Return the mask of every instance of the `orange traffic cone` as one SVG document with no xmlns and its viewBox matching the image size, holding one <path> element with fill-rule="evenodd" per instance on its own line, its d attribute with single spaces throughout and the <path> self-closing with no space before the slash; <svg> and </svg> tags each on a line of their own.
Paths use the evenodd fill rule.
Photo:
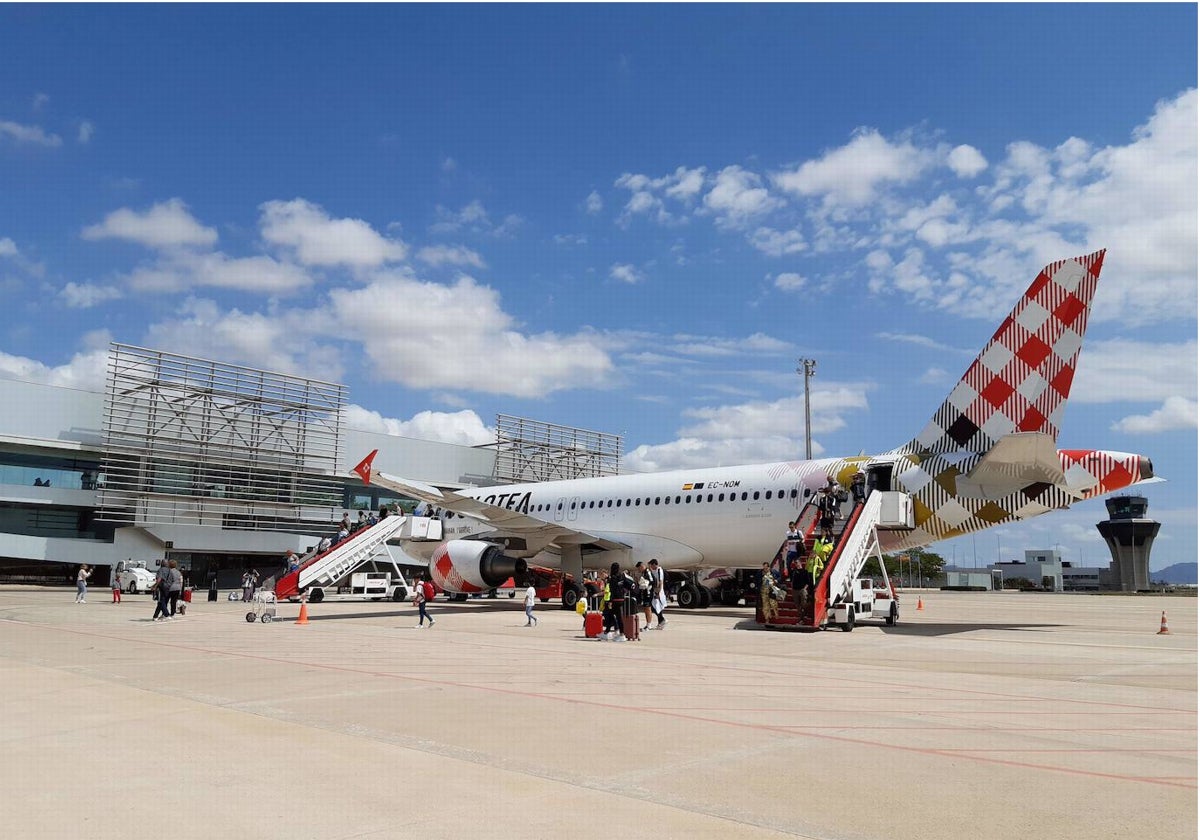
<svg viewBox="0 0 1200 840">
<path fill-rule="evenodd" d="M 302 602 L 301 606 L 299 616 L 296 622 L 299 625 L 304 625 L 308 624 L 307 604 Z"/>
<path fill-rule="evenodd" d="M 1160 628 L 1157 634 L 1161 635 L 1170 634 L 1165 610 L 1164 610 L 1161 617 Z"/>
<path fill-rule="evenodd" d="M 922 611 L 924 610 L 922 598 L 921 600 L 920 596 L 918 599 L 918 603 L 916 609 L 918 611 Z"/>
</svg>

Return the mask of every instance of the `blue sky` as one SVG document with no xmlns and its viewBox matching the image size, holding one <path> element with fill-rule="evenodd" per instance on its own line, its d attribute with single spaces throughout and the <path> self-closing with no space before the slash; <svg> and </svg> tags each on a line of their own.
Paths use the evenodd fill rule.
<svg viewBox="0 0 1200 840">
<path fill-rule="evenodd" d="M 1151 567 L 1196 560 L 1197 170 L 1195 5 L 849 5 L 737 6 L 0 6 L 0 375 L 94 389 L 103 377 L 104 348 L 113 340 L 344 382 L 350 387 L 349 425 L 427 438 L 486 443 L 497 411 L 624 435 L 628 471 L 796 458 L 804 453 L 800 357 L 818 359 L 813 395 L 814 455 L 885 451 L 918 432 L 1040 267 L 1053 259 L 1110 249 L 1059 446 L 1145 452 L 1170 482 L 1146 488 L 1152 514 L 1164 522 Z M 1072 561 L 1103 566 L 1109 557 L 1093 526 L 1104 509 L 1098 500 L 1032 522 L 942 544 L 939 551 L 969 565 L 1057 544 Z"/>
</svg>

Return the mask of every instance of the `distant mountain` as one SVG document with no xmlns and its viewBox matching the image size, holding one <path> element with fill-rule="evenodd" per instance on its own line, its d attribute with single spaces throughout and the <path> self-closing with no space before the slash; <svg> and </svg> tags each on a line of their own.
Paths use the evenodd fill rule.
<svg viewBox="0 0 1200 840">
<path fill-rule="evenodd" d="M 1163 582 L 1173 584 L 1197 584 L 1197 563 L 1177 563 L 1161 570 L 1150 572 L 1150 580 L 1156 582 Z"/>
</svg>

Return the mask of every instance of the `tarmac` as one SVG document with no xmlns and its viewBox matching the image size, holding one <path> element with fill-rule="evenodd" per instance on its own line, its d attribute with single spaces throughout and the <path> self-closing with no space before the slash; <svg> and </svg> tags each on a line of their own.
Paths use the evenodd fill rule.
<svg viewBox="0 0 1200 840">
<path fill-rule="evenodd" d="M 755 630 L 749 608 L 668 609 L 669 625 L 625 644 L 584 639 L 578 615 L 539 604 L 539 626 L 526 629 L 520 598 L 433 604 L 436 627 L 418 630 L 411 604 L 344 602 L 307 605 L 308 624 L 297 624 L 298 604 L 281 604 L 276 622 L 247 624 L 244 603 L 199 601 L 173 622 L 152 622 L 149 597 L 127 595 L 114 607 L 107 589 L 93 587 L 85 604 L 74 604 L 74 589 L 0 586 L 0 824 L 11 838 L 511 838 L 819 838 L 823 840 L 972 838 L 1193 838 L 1197 836 L 1197 601 L 1193 598 L 938 592 L 904 593 L 898 626 L 861 623 L 852 633 Z M 1164 609 L 1171 633 L 1158 634 Z"/>
</svg>

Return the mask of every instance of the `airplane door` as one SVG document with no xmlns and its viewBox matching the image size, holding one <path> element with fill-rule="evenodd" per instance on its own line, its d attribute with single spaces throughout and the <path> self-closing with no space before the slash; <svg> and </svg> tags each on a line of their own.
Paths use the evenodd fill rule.
<svg viewBox="0 0 1200 840">
<path fill-rule="evenodd" d="M 567 511 L 567 519 L 574 522 L 577 518 L 578 509 L 580 501 L 580 497 L 576 496 L 571 499 Z"/>
<path fill-rule="evenodd" d="M 554 519 L 557 523 L 563 521 L 564 516 L 564 512 L 566 505 L 566 501 L 565 497 L 561 497 L 556 501 L 554 515 Z"/>
</svg>

